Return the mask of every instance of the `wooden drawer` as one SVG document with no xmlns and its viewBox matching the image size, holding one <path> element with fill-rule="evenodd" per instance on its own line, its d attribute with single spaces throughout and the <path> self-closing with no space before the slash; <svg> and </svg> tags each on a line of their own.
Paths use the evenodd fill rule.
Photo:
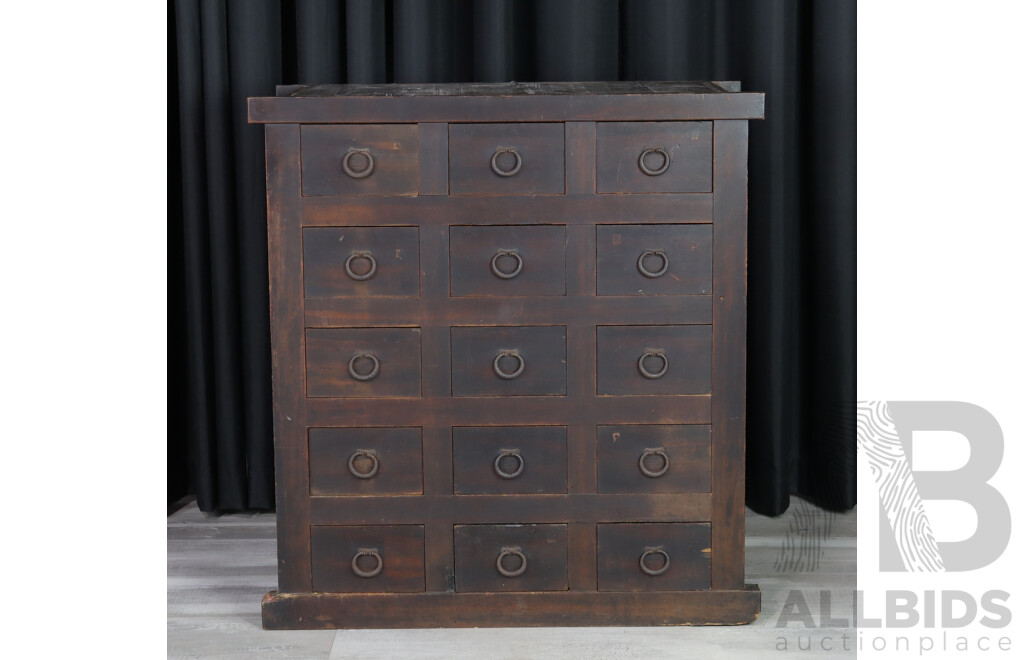
<svg viewBox="0 0 1024 660">
<path fill-rule="evenodd" d="M 704 523 L 644 523 L 640 524 L 598 524 L 598 591 L 660 591 L 709 589 L 711 585 L 711 525 Z"/>
<path fill-rule="evenodd" d="M 420 328 L 317 328 L 306 330 L 306 388 L 308 397 L 420 397 L 420 337 Z"/>
<path fill-rule="evenodd" d="M 708 192 L 712 191 L 712 122 L 602 122 L 597 124 L 597 164 L 596 181 L 598 193 L 663 193 Z"/>
<path fill-rule="evenodd" d="M 382 525 L 378 526 L 314 526 L 310 528 L 312 580 L 312 591 L 317 592 L 421 592 L 425 590 L 424 569 L 424 529 L 422 525 Z"/>
<path fill-rule="evenodd" d="M 420 427 L 411 428 L 310 428 L 309 433 L 309 475 L 311 495 L 409 495 L 422 494 L 422 433 Z"/>
<path fill-rule="evenodd" d="M 711 492 L 711 427 L 707 425 L 624 425 L 620 426 L 598 426 L 598 493 L 666 493 Z"/>
<path fill-rule="evenodd" d="M 567 524 L 512 525 L 458 525 L 454 526 L 455 591 L 468 592 L 539 591 L 554 591 L 567 590 L 568 539 Z"/>
<path fill-rule="evenodd" d="M 450 231 L 451 296 L 565 296 L 566 231 L 564 225 L 521 225 L 517 226 L 452 226 Z"/>
<path fill-rule="evenodd" d="M 500 327 L 451 327 L 452 380 L 452 395 L 458 396 L 562 395 L 566 395 L 566 326 L 504 326 Z"/>
<path fill-rule="evenodd" d="M 339 195 L 417 195 L 419 188 L 419 146 L 418 129 L 415 124 L 396 124 L 392 125 L 309 125 L 301 127 L 301 170 L 302 194 L 308 196 Z"/>
<path fill-rule="evenodd" d="M 419 229 L 415 227 L 320 227 L 303 229 L 303 275 L 305 298 L 393 296 L 418 296 L 420 292 L 419 279 Z"/>
<path fill-rule="evenodd" d="M 566 426 L 528 426 L 524 427 L 453 427 L 453 454 L 454 488 L 456 494 L 567 493 L 566 450 Z"/>
<path fill-rule="evenodd" d="M 659 224 L 655 225 L 597 225 L 596 230 L 597 254 L 597 295 L 657 295 L 710 294 L 712 286 L 712 225 Z"/>
<path fill-rule="evenodd" d="M 598 394 L 619 395 L 707 394 L 711 389 L 712 326 L 708 325 L 668 325 L 664 326 L 598 326 L 597 331 L 597 362 Z"/>
<path fill-rule="evenodd" d="M 517 124 L 450 124 L 449 129 L 449 189 L 451 195 L 473 195 L 564 194 L 564 128 L 562 123 L 521 123 Z"/>
</svg>

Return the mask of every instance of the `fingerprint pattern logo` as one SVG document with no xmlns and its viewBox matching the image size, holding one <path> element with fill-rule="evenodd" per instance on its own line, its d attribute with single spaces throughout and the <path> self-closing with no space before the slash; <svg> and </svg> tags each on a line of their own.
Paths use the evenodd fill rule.
<svg viewBox="0 0 1024 660">
<path fill-rule="evenodd" d="M 878 487 L 882 505 L 894 533 L 896 544 L 906 570 L 912 572 L 943 572 L 945 568 L 900 438 L 885 401 L 859 402 L 857 412 L 857 426 L 858 448 L 867 458 L 873 479 Z"/>
</svg>

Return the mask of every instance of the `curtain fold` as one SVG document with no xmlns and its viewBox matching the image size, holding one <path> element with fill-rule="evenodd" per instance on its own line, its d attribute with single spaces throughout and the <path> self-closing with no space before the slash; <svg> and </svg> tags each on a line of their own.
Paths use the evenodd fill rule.
<svg viewBox="0 0 1024 660">
<path fill-rule="evenodd" d="M 246 96 L 274 95 L 275 84 L 564 80 L 741 80 L 745 89 L 766 91 L 766 120 L 750 123 L 747 503 L 757 511 L 775 515 L 788 508 L 790 493 L 798 493 L 832 509 L 848 509 L 855 504 L 854 390 L 855 386 L 856 43 L 855 2 L 814 3 L 806 0 L 259 0 L 176 0 L 170 28 L 176 90 L 171 99 L 169 229 L 181 251 L 171 269 L 174 308 L 185 316 L 170 327 L 169 359 L 174 364 L 168 404 L 177 415 L 169 437 L 169 500 L 191 491 L 204 511 L 267 509 L 273 507 L 273 482 L 264 172 L 262 127 L 246 125 Z"/>
</svg>

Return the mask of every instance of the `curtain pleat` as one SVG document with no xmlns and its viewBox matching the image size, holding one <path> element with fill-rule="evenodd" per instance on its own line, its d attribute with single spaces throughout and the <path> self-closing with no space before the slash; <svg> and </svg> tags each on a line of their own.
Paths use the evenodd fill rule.
<svg viewBox="0 0 1024 660">
<path fill-rule="evenodd" d="M 169 480 L 179 491 L 186 482 L 205 511 L 272 508 L 273 497 L 263 131 L 246 123 L 246 96 L 273 95 L 275 84 L 564 80 L 740 80 L 746 89 L 766 92 L 766 120 L 750 123 L 747 501 L 757 511 L 774 515 L 787 509 L 792 492 L 839 510 L 855 504 L 855 446 L 852 415 L 855 383 L 855 156 L 856 136 L 855 3 L 784 0 L 294 0 L 218 1 L 176 0 L 172 25 L 177 81 L 171 184 L 176 190 L 171 226 L 181 246 L 176 299 L 186 318 L 173 328 L 168 357 L 182 367 L 169 402 L 181 407 L 183 437 L 170 440 L 187 458 L 189 477 Z"/>
</svg>

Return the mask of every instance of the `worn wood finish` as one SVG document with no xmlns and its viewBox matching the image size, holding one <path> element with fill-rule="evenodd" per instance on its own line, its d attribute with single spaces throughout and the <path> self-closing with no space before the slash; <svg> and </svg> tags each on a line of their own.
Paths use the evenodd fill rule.
<svg viewBox="0 0 1024 660">
<path fill-rule="evenodd" d="M 565 524 L 517 524 L 513 525 L 458 525 L 454 526 L 455 550 L 455 583 L 457 592 L 562 591 L 567 589 L 568 530 Z M 500 559 L 500 566 L 510 575 L 504 575 L 498 571 L 499 557 L 506 548 L 510 553 Z"/>
<path fill-rule="evenodd" d="M 712 285 L 712 228 L 708 226 L 686 225 L 597 225 L 597 295 L 667 295 L 710 294 Z"/>
<path fill-rule="evenodd" d="M 564 126 L 560 123 L 543 123 L 539 124 L 449 124 L 449 189 L 451 195 L 466 195 L 563 194 L 565 190 L 564 143 Z"/>
<path fill-rule="evenodd" d="M 743 587 L 742 552 L 746 119 L 762 116 L 764 95 L 737 93 L 734 84 L 696 83 L 552 83 L 285 87 L 279 99 L 251 99 L 250 115 L 267 126 L 270 239 L 282 594 L 268 594 L 263 611 L 266 627 L 723 623 L 748 622 L 758 611 L 759 593 Z M 645 575 L 638 562 L 647 547 L 663 547 L 673 562 L 663 575 Z M 348 149 L 370 149 L 375 171 L 361 178 L 367 152 L 357 152 L 342 166 Z M 644 556 L 649 572 L 659 573 L 661 550 Z M 391 569 L 373 576 L 378 554 Z M 527 571 L 515 574 L 520 551 L 527 557 Z"/>
<path fill-rule="evenodd" d="M 636 193 L 709 192 L 712 188 L 712 122 L 598 122 L 597 127 L 597 193 Z M 647 174 L 641 167 L 647 167 Z"/>
<path fill-rule="evenodd" d="M 389 428 L 310 428 L 309 433 L 309 467 L 310 493 L 315 496 L 330 495 L 411 495 L 423 493 L 423 464 L 422 431 L 418 428 Z"/>
<path fill-rule="evenodd" d="M 648 523 L 644 524 L 599 524 L 597 529 L 598 541 L 598 589 L 602 591 L 674 591 L 708 589 L 711 585 L 711 526 L 707 524 Z M 645 573 L 644 568 L 654 574 Z"/>
<path fill-rule="evenodd" d="M 304 291 L 306 298 L 418 296 L 420 291 L 419 245 L 419 229 L 415 227 L 317 227 L 304 229 L 302 235 Z"/>
<path fill-rule="evenodd" d="M 664 493 L 709 492 L 711 487 L 711 427 L 707 425 L 645 425 L 598 426 L 598 491 L 602 493 Z M 641 471 L 641 461 L 648 474 Z"/>
<path fill-rule="evenodd" d="M 544 396 L 566 395 L 566 330 L 564 326 L 505 327 L 455 327 L 451 328 L 452 354 L 452 396 L 518 396 L 523 395 Z M 517 352 L 518 357 L 503 354 L 511 351 Z"/>
<path fill-rule="evenodd" d="M 369 593 L 394 592 L 424 592 L 423 529 L 422 525 L 374 525 L 361 527 L 313 526 L 311 532 L 311 555 L 314 592 L 346 592 Z M 372 575 L 360 576 L 355 572 L 355 568 Z"/>
<path fill-rule="evenodd" d="M 625 395 L 680 394 L 699 394 L 711 392 L 712 327 L 704 325 L 683 326 L 598 326 L 597 331 L 598 381 L 598 394 Z M 644 377 L 639 368 L 642 356 L 662 350 L 664 357 L 649 355 L 643 358 L 643 367 L 651 375 L 665 374 L 655 378 Z"/>
<path fill-rule="evenodd" d="M 304 195 L 416 195 L 419 189 L 419 141 L 417 125 L 373 126 L 305 126 L 301 127 L 302 143 L 302 190 Z M 354 176 L 346 172 L 344 164 L 347 159 Z M 353 153 L 349 150 L 365 150 L 366 153 Z"/>
<path fill-rule="evenodd" d="M 566 493 L 566 428 L 557 426 L 526 426 L 522 427 L 459 427 L 453 429 L 453 451 L 454 491 L 458 494 L 491 494 Z"/>
<path fill-rule="evenodd" d="M 451 296 L 565 296 L 566 230 L 565 225 L 528 225 L 524 226 L 453 226 L 450 230 Z"/>
</svg>

